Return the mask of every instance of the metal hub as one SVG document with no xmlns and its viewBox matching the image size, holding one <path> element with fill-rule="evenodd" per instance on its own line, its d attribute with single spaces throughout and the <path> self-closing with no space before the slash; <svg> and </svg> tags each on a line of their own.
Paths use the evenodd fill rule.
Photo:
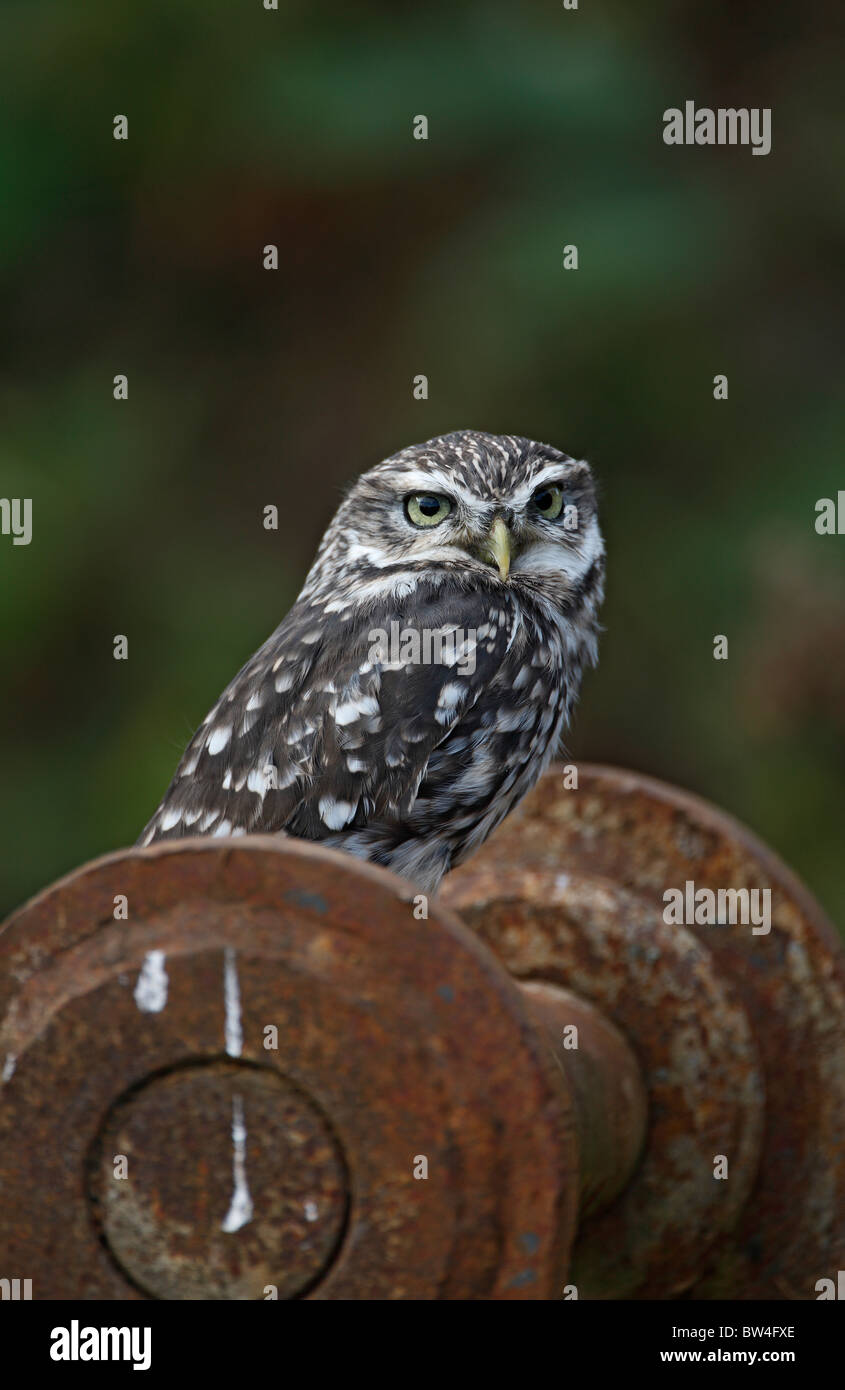
<svg viewBox="0 0 845 1390">
<path fill-rule="evenodd" d="M 296 1297 L 315 1285 L 334 1257 L 347 1219 L 347 1179 L 342 1154 L 326 1119 L 312 1101 L 279 1073 L 249 1064 L 222 1061 L 198 1066 L 188 1065 L 152 1079 L 116 1101 L 98 1137 L 89 1190 L 95 1220 L 116 1263 L 141 1292 L 162 1299 L 251 1299 Z"/>
</svg>

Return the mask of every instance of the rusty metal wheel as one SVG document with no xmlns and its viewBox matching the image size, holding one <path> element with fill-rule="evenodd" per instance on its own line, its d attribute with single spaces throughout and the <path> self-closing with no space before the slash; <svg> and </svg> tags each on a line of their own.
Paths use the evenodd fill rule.
<svg viewBox="0 0 845 1390">
<path fill-rule="evenodd" d="M 767 847 L 732 818 L 692 795 L 635 773 L 581 764 L 578 789 L 567 789 L 562 768 L 553 768 L 475 857 L 446 881 L 443 901 L 462 915 L 518 978 L 562 980 L 603 1007 L 640 1059 L 650 1096 L 649 1144 L 640 1170 L 614 1206 L 583 1224 L 575 1247 L 572 1278 L 583 1281 L 585 1297 L 666 1296 L 686 1288 L 691 1297 L 813 1299 L 816 1281 L 845 1265 L 845 958 L 835 932 L 809 893 Z M 741 926 L 666 926 L 663 893 L 689 880 L 699 888 L 756 888 L 771 891 L 771 931 L 764 936 Z M 650 1196 L 662 1232 L 655 1243 L 635 1203 Z M 729 1156 L 729 1180 L 713 1181 L 714 1155 Z"/>
<path fill-rule="evenodd" d="M 184 840 L 108 856 L 67 877 L 15 914 L 0 932 L 0 1245 L 4 1267 L 27 1271 L 36 1298 L 360 1298 L 537 1299 L 559 1294 L 574 1228 L 579 1178 L 573 1122 L 543 1041 L 530 1023 L 519 991 L 473 934 L 440 907 L 418 921 L 407 883 L 346 856 L 294 840 L 255 836 L 234 841 Z M 114 919 L 125 897 L 127 920 Z"/>
</svg>

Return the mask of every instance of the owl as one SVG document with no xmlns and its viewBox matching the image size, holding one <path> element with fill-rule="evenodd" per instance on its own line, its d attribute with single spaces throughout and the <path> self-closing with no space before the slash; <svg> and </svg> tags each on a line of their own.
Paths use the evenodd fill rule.
<svg viewBox="0 0 845 1390">
<path fill-rule="evenodd" d="M 585 665 L 595 664 L 604 578 L 604 548 L 590 467 L 550 446 L 514 436 L 460 430 L 402 450 L 364 473 L 346 494 L 325 534 L 299 597 L 279 626 L 232 680 L 191 740 L 162 801 L 137 843 L 194 835 L 222 837 L 276 832 L 312 840 L 387 867 L 429 893 L 485 839 L 544 772 L 570 719 Z"/>
</svg>

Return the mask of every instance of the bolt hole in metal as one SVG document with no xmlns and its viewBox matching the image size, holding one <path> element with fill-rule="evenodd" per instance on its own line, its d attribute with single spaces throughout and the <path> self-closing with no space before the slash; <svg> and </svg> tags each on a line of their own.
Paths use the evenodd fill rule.
<svg viewBox="0 0 845 1390">
<path fill-rule="evenodd" d="M 265 1300 L 269 1285 L 279 1299 L 304 1298 L 320 1284 L 338 1256 L 349 1222 L 349 1176 L 343 1152 L 331 1123 L 311 1096 L 277 1070 L 227 1056 L 189 1062 L 152 1073 L 122 1094 L 110 1108 L 91 1147 L 87 1166 L 89 1210 L 98 1238 L 127 1282 L 146 1298 L 174 1300 Z"/>
</svg>

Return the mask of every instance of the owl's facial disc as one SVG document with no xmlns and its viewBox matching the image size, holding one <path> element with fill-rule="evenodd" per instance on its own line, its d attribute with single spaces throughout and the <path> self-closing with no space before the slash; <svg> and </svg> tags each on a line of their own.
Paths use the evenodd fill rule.
<svg viewBox="0 0 845 1390">
<path fill-rule="evenodd" d="M 559 604 L 573 591 L 603 552 L 591 472 L 587 463 L 524 439 L 459 433 L 416 446 L 384 461 L 362 476 L 334 520 L 337 532 L 348 528 L 348 542 L 337 541 L 350 560 L 376 571 L 396 571 L 396 583 L 406 584 L 408 572 L 466 569 L 468 577 L 487 578 Z"/>
<path fill-rule="evenodd" d="M 567 477 L 554 472 L 500 501 L 477 495 L 467 488 L 457 489 L 450 495 L 443 491 L 444 480 L 435 475 L 428 479 L 429 487 L 402 494 L 396 501 L 401 505 L 405 532 L 413 551 L 434 563 L 439 559 L 454 559 L 461 554 L 474 563 L 497 571 L 500 581 L 507 582 L 513 573 L 531 574 L 535 558 L 546 575 L 555 567 L 565 576 L 577 545 L 571 533 L 565 534 L 565 506 L 569 496 Z"/>
</svg>

